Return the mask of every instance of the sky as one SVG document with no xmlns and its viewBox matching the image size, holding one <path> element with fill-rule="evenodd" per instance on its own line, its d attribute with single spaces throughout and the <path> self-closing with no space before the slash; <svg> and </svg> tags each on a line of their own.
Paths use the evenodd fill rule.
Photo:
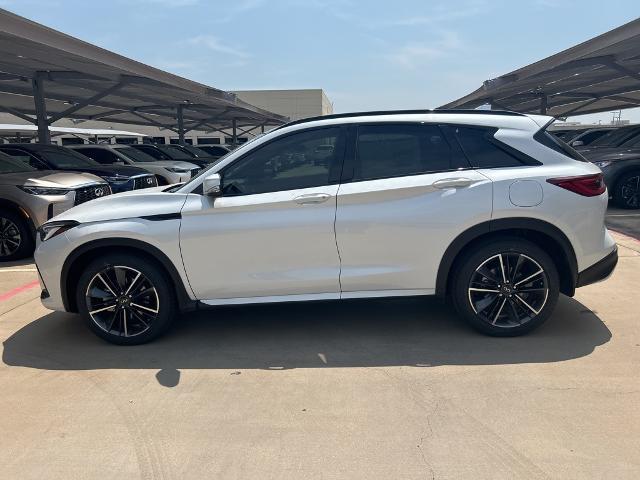
<svg viewBox="0 0 640 480">
<path fill-rule="evenodd" d="M 543 58 L 628 22 L 640 16 L 640 2 L 636 0 L 421 0 L 224 0 L 0 0 L 0 7 L 89 42 L 158 68 L 225 90 L 308 88 L 323 88 L 338 112 L 385 109 L 434 108 L 460 97 L 478 88 L 484 80 L 496 77 Z M 609 113 L 571 118 L 575 120 L 609 122 L 612 117 Z M 621 118 L 640 123 L 640 109 L 624 110 Z"/>
</svg>

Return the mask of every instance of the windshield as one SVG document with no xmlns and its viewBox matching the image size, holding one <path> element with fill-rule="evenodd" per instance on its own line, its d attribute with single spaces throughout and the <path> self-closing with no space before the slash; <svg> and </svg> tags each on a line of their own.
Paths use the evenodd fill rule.
<svg viewBox="0 0 640 480">
<path fill-rule="evenodd" d="M 116 148 L 117 151 L 131 160 L 135 162 L 156 162 L 157 159 L 140 150 L 136 149 L 132 147 L 125 147 L 121 148 Z"/>
<path fill-rule="evenodd" d="M 61 147 L 56 148 L 48 147 L 49 148 L 38 149 L 37 153 L 45 160 L 49 162 L 59 169 L 72 168 L 81 168 L 94 167 L 100 164 L 72 150 Z"/>
<path fill-rule="evenodd" d="M 628 139 L 621 145 L 622 147 L 635 148 L 640 147 L 640 132 L 637 134 Z"/>
<path fill-rule="evenodd" d="M 13 158 L 9 156 L 4 154 L 0 154 L 0 174 L 13 173 L 21 173 L 26 172 L 37 171 L 37 169 L 29 165 L 29 157 L 19 157 Z"/>
<path fill-rule="evenodd" d="M 603 147 L 608 146 L 615 147 L 619 146 L 630 138 L 635 136 L 640 133 L 640 129 L 632 128 L 618 128 L 620 129 L 613 130 L 602 136 L 590 144 L 590 147 Z"/>
<path fill-rule="evenodd" d="M 159 149 L 176 160 L 185 160 L 187 161 L 194 158 L 194 156 L 188 153 L 177 147 L 169 145 L 156 145 Z"/>
<path fill-rule="evenodd" d="M 189 152 L 193 154 L 197 157 L 209 157 L 210 155 L 209 153 L 197 147 L 190 145 L 184 145 L 183 147 Z"/>
</svg>

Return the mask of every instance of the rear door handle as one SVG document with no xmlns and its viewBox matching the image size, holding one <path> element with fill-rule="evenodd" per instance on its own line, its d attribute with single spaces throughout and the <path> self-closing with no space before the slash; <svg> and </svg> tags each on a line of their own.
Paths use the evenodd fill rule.
<svg viewBox="0 0 640 480">
<path fill-rule="evenodd" d="M 467 187 L 474 183 L 474 180 L 467 178 L 446 178 L 433 182 L 433 187 L 440 189 L 458 188 L 462 188 Z"/>
<path fill-rule="evenodd" d="M 312 194 L 305 194 L 294 198 L 294 201 L 299 204 L 317 204 L 322 203 L 328 200 L 331 196 L 330 194 L 322 193 L 314 193 Z"/>
</svg>

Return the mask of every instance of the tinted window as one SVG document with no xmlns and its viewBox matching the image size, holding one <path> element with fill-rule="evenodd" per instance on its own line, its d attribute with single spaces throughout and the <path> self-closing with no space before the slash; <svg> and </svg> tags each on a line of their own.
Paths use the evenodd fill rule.
<svg viewBox="0 0 640 480">
<path fill-rule="evenodd" d="M 267 144 L 226 168 L 222 175 L 224 192 L 229 195 L 262 193 L 306 188 L 330 184 L 329 177 L 331 167 L 340 161 L 342 156 L 339 128 L 329 128 L 295 133 Z"/>
<path fill-rule="evenodd" d="M 172 158 L 162 152 L 153 146 L 146 146 L 142 145 L 133 147 L 153 157 L 158 160 L 172 160 Z"/>
<path fill-rule="evenodd" d="M 356 159 L 354 173 L 354 180 L 366 180 L 420 174 L 451 169 L 451 149 L 439 127 L 434 125 L 392 124 L 360 126 L 358 129 Z"/>
<path fill-rule="evenodd" d="M 22 162 L 26 164 L 32 168 L 39 170 L 47 170 L 50 168 L 48 166 L 32 155 L 26 152 L 19 149 L 13 148 L 2 148 L 1 151 L 6 154 L 17 159 Z"/>
<path fill-rule="evenodd" d="M 582 161 L 586 161 L 586 159 L 578 152 L 562 140 L 556 137 L 545 130 L 540 130 L 534 135 L 534 139 L 540 143 L 553 150 L 575 160 Z"/>
<path fill-rule="evenodd" d="M 114 153 L 110 151 L 105 149 L 95 148 L 83 148 L 83 149 L 76 150 L 81 154 L 86 156 L 102 164 L 113 164 L 122 161 Z"/>
<path fill-rule="evenodd" d="M 595 147 L 606 146 L 617 147 L 639 134 L 640 134 L 640 129 L 633 127 L 631 128 L 619 128 L 611 131 L 592 142 L 591 145 Z"/>
<path fill-rule="evenodd" d="M 153 162 L 158 161 L 153 157 L 144 152 L 132 147 L 124 147 L 122 148 L 118 147 L 117 150 L 120 154 L 126 157 L 135 162 Z"/>
<path fill-rule="evenodd" d="M 8 155 L 0 154 L 0 174 L 7 173 L 15 173 L 35 171 L 37 169 L 30 165 L 28 157 L 12 157 Z"/>
<path fill-rule="evenodd" d="M 184 160 L 188 161 L 190 159 L 195 158 L 195 156 L 188 153 L 179 147 L 171 145 L 162 145 L 157 147 L 172 159 L 179 160 Z"/>
<path fill-rule="evenodd" d="M 199 148 L 207 152 L 212 155 L 216 155 L 220 156 L 225 155 L 229 152 L 228 150 L 222 147 L 210 146 L 199 146 Z"/>
<path fill-rule="evenodd" d="M 68 168 L 85 168 L 95 166 L 97 163 L 85 156 L 79 154 L 72 150 L 61 147 L 56 148 L 54 147 L 47 147 L 49 148 L 38 149 L 37 153 L 40 157 L 54 165 L 57 168 L 65 169 Z"/>
<path fill-rule="evenodd" d="M 518 159 L 496 144 L 495 140 L 493 136 L 496 130 L 492 129 L 468 127 L 454 127 L 453 129 L 459 141 L 464 152 L 472 166 L 480 168 L 493 168 L 519 166 L 524 165 Z"/>
</svg>

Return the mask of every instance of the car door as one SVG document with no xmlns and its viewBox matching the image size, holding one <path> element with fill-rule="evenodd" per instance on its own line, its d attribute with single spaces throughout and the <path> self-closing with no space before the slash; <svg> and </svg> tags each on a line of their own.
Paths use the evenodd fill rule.
<svg viewBox="0 0 640 480">
<path fill-rule="evenodd" d="M 234 298 L 246 299 L 260 297 L 264 300 L 287 298 L 339 298 L 339 264 L 334 228 L 337 190 L 344 152 L 344 136 L 340 128 L 322 128 L 295 132 L 258 146 L 227 166 L 220 172 L 222 179 L 222 196 L 216 198 L 200 195 L 190 195 L 183 208 L 180 241 L 184 264 L 192 288 L 197 298 L 211 301 Z"/>
<path fill-rule="evenodd" d="M 487 177 L 470 168 L 457 141 L 446 126 L 418 123 L 384 124 L 361 124 L 352 130 L 353 147 L 347 155 L 342 183 L 338 191 L 336 222 L 336 239 L 341 260 L 340 280 L 343 298 L 376 295 L 434 294 L 438 267 L 445 251 L 454 238 L 470 226 L 490 219 L 492 206 L 492 186 Z"/>
</svg>

